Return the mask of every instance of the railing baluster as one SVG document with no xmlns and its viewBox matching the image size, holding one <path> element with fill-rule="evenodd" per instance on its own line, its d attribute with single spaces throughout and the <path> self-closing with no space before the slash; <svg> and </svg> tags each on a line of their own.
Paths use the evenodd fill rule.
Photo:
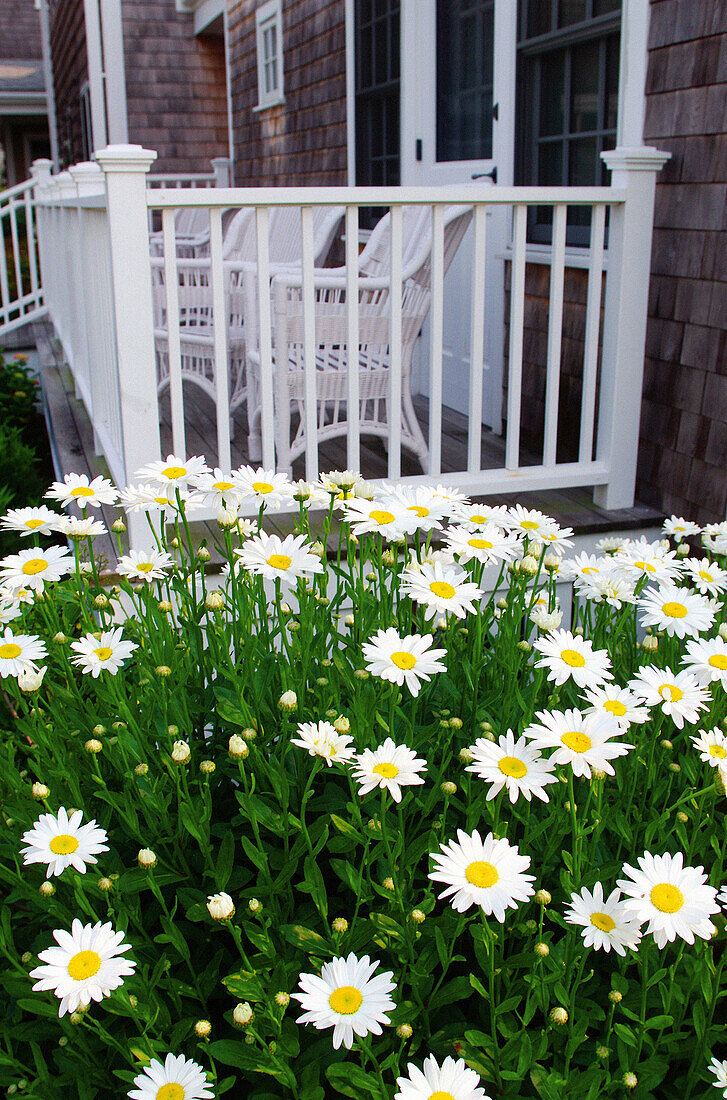
<svg viewBox="0 0 727 1100">
<path fill-rule="evenodd" d="M 390 263 L 390 336 L 389 347 L 390 357 L 389 398 L 387 414 L 389 433 L 388 475 L 391 480 L 401 477 L 401 424 L 402 402 L 402 252 L 403 242 L 402 209 L 401 205 L 392 205 L 390 209 L 391 248 Z"/>
<path fill-rule="evenodd" d="M 216 407 L 217 443 L 218 464 L 227 473 L 231 468 L 230 414 L 228 376 L 229 371 L 228 342 L 228 315 L 225 292 L 222 244 L 221 208 L 210 208 L 210 269 L 213 317 Z"/>
<path fill-rule="evenodd" d="M 256 207 L 257 264 L 260 368 L 260 392 L 261 410 L 260 427 L 262 438 L 262 466 L 267 469 L 275 468 L 275 448 L 273 398 L 273 372 L 272 349 L 270 271 L 268 225 L 268 207 Z M 249 395 L 251 382 L 248 377 L 246 382 Z M 278 369 L 283 370 L 288 364 L 281 363 Z"/>
<path fill-rule="evenodd" d="M 318 479 L 317 382 L 315 315 L 314 254 L 313 211 L 311 206 L 301 206 L 302 255 L 302 292 L 304 351 L 304 385 L 305 403 L 304 407 L 305 431 L 305 476 L 310 483 Z M 279 369 L 287 368 L 287 364 L 280 364 Z"/>
<path fill-rule="evenodd" d="M 524 321 L 526 246 L 527 208 L 524 204 L 514 205 L 513 252 L 511 266 L 509 353 L 508 362 L 508 411 L 505 466 L 509 471 L 519 468 L 519 459 Z"/>
<path fill-rule="evenodd" d="M 442 446 L 442 400 L 443 318 L 444 273 L 444 205 L 436 204 L 432 208 L 431 300 L 430 375 L 429 437 L 429 475 L 437 475 L 441 474 Z"/>
<path fill-rule="evenodd" d="M 11 198 L 9 205 L 9 212 L 14 265 L 16 285 L 16 299 L 22 298 L 23 294 L 23 290 L 22 273 L 20 259 L 19 238 L 17 226 L 16 207 L 15 199 Z"/>
<path fill-rule="evenodd" d="M 359 301 L 358 278 L 358 207 L 350 204 L 346 207 L 345 224 L 346 248 L 347 356 L 347 464 L 349 469 L 360 472 L 360 442 L 359 349 Z"/>
<path fill-rule="evenodd" d="M 548 467 L 556 463 L 557 444 L 558 414 L 561 363 L 566 237 L 567 205 L 559 204 L 554 208 L 553 221 L 553 239 L 551 255 L 550 292 L 550 304 L 548 329 L 543 464 Z"/>
<path fill-rule="evenodd" d="M 604 246 L 606 206 L 598 203 L 593 209 L 591 232 L 591 250 L 588 281 L 581 415 L 579 455 L 579 462 L 591 462 L 593 457 L 594 424 L 598 354 L 604 258 Z"/>
<path fill-rule="evenodd" d="M 10 304 L 9 285 L 5 246 L 5 233 L 3 221 L 6 211 L 0 207 L 0 250 L 0 296 L 2 304 L 2 309 L 1 314 L 6 323 L 10 318 Z"/>
<path fill-rule="evenodd" d="M 33 297 L 32 308 L 38 305 L 39 287 L 36 251 L 36 237 L 34 229 L 34 208 L 31 198 L 31 188 L 27 188 L 24 194 L 24 199 L 26 218 L 26 233 L 28 250 L 31 290 Z"/>
<path fill-rule="evenodd" d="M 474 233 L 470 357 L 471 358 L 468 421 L 468 447 L 467 468 L 469 472 L 478 472 L 481 468 L 484 344 L 485 298 L 486 230 L 487 209 L 483 204 L 477 204 L 474 208 Z"/>
<path fill-rule="evenodd" d="M 178 271 L 176 252 L 175 223 L 175 210 L 169 208 L 162 211 L 162 223 L 164 258 L 164 278 L 165 282 L 168 355 L 169 359 L 169 378 L 173 452 L 180 456 L 186 456 L 186 445 L 182 377 Z"/>
</svg>

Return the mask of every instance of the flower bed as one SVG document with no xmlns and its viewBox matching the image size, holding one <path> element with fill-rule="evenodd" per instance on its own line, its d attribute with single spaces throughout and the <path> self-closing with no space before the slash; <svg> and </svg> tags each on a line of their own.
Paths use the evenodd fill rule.
<svg viewBox="0 0 727 1100">
<path fill-rule="evenodd" d="M 4 709 L 0 950 L 3 962 L 0 1085 L 46 1100 L 128 1095 L 139 1100 L 195 1100 L 215 1096 L 443 1100 L 496 1098 L 703 1097 L 714 1083 L 727 1094 L 724 1030 L 725 830 L 727 639 L 725 612 L 727 529 L 667 520 L 664 543 L 605 541 L 601 554 L 568 556 L 572 533 L 539 512 L 468 504 L 453 489 L 390 489 L 375 496 L 353 474 L 332 475 L 310 488 L 263 470 L 208 471 L 202 460 L 168 457 L 120 494 L 104 479 L 70 475 L 47 494 L 57 507 L 11 510 L 1 524 L 19 534 L 24 548 L 0 561 L 0 668 Z M 103 587 L 93 555 L 99 504 L 117 504 L 149 515 L 150 549 L 121 555 L 118 586 Z M 197 503 L 217 506 L 223 575 L 212 573 L 208 547 L 194 549 L 189 524 Z M 267 534 L 265 513 L 294 497 L 300 513 L 294 535 Z M 560 579 L 574 582 L 573 618 L 566 630 L 555 591 Z M 324 516 L 322 541 L 310 537 L 310 508 Z M 259 521 L 239 520 L 239 508 L 257 497 Z M 48 541 L 55 531 L 68 537 L 72 550 Z"/>
</svg>

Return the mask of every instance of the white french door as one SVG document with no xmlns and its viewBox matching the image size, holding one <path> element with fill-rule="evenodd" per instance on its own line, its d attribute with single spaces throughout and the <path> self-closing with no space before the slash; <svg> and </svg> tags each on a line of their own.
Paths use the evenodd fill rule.
<svg viewBox="0 0 727 1100">
<path fill-rule="evenodd" d="M 516 24 L 517 0 L 401 0 L 401 185 L 479 184 L 484 188 L 513 182 Z M 445 405 L 467 414 L 470 377 L 471 286 L 473 258 L 473 234 L 471 228 L 455 256 L 445 280 L 443 371 L 443 397 Z M 501 427 L 504 320 L 504 251 L 508 237 L 509 210 L 495 208 L 487 215 L 486 302 L 483 384 L 483 422 L 499 435 Z M 418 373 L 418 391 L 427 394 L 429 372 L 422 368 Z M 427 328 L 422 334 L 422 362 L 427 362 Z"/>
</svg>

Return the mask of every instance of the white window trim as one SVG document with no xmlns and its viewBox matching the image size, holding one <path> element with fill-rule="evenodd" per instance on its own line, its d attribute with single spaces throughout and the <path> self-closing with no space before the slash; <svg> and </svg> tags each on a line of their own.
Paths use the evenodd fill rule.
<svg viewBox="0 0 727 1100">
<path fill-rule="evenodd" d="M 256 36 L 258 103 L 253 111 L 259 111 L 284 102 L 283 73 L 283 30 L 281 0 L 268 0 L 256 9 Z M 264 33 L 271 25 L 276 27 L 276 88 L 271 92 L 267 92 L 265 88 L 264 59 Z"/>
</svg>

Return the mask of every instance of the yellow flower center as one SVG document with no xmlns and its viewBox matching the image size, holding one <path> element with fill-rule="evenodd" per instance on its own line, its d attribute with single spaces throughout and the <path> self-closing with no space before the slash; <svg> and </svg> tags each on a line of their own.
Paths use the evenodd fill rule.
<svg viewBox="0 0 727 1100">
<path fill-rule="evenodd" d="M 273 492 L 274 488 L 272 484 L 265 482 L 256 482 L 252 484 L 252 489 L 256 492 L 264 495 Z"/>
<path fill-rule="evenodd" d="M 267 559 L 267 563 L 272 567 L 279 570 L 284 571 L 290 567 L 292 560 L 289 556 L 282 554 L 273 554 Z"/>
<path fill-rule="evenodd" d="M 479 888 L 488 888 L 496 884 L 499 880 L 500 876 L 495 866 L 489 862 L 483 861 L 475 861 L 468 865 L 465 872 L 466 878 L 469 883 Z"/>
<path fill-rule="evenodd" d="M 5 643 L 0 646 L 0 659 L 7 660 L 11 660 L 17 658 L 22 652 L 22 648 L 15 643 Z"/>
<path fill-rule="evenodd" d="M 590 737 L 581 731 L 568 731 L 561 736 L 561 742 L 572 751 L 576 753 L 583 753 L 589 750 L 592 746 L 592 741 Z"/>
<path fill-rule="evenodd" d="M 399 774 L 399 770 L 397 766 L 387 762 L 383 762 L 373 766 L 373 772 L 387 779 L 393 779 Z"/>
<path fill-rule="evenodd" d="M 708 664 L 711 666 L 723 671 L 727 670 L 727 654 L 714 654 L 708 658 Z"/>
<path fill-rule="evenodd" d="M 396 651 L 391 654 L 391 660 L 398 667 L 403 670 L 408 670 L 414 667 L 416 663 L 416 658 L 412 653 L 404 651 Z"/>
<path fill-rule="evenodd" d="M 229 482 L 220 481 L 213 483 L 213 488 L 214 488 L 221 492 L 227 491 L 234 488 L 234 484 Z"/>
<path fill-rule="evenodd" d="M 413 511 L 417 516 L 421 517 L 425 517 L 429 515 L 429 509 L 422 506 L 416 505 L 408 506 L 408 510 Z"/>
<path fill-rule="evenodd" d="M 634 562 L 635 566 L 647 572 L 654 572 L 654 566 L 644 561 L 639 560 Z"/>
<path fill-rule="evenodd" d="M 488 517 L 484 515 L 479 514 L 470 516 L 470 522 L 483 524 L 489 522 Z"/>
<path fill-rule="evenodd" d="M 621 717 L 626 714 L 627 708 L 623 703 L 617 700 L 607 700 L 604 704 L 603 709 L 614 716 Z"/>
<path fill-rule="evenodd" d="M 596 912 L 590 915 L 591 924 L 603 932 L 611 932 L 615 927 L 615 921 L 608 914 L 601 912 Z"/>
<path fill-rule="evenodd" d="M 177 1083 L 166 1083 L 160 1087 L 155 1096 L 155 1100 L 185 1100 L 185 1090 L 183 1086 Z"/>
<path fill-rule="evenodd" d="M 531 530 L 535 530 L 540 526 L 537 522 L 530 520 L 523 520 L 520 525 L 522 529 Z"/>
<path fill-rule="evenodd" d="M 29 519 L 24 521 L 24 525 L 29 529 L 34 530 L 43 525 L 45 521 L 41 519 Z"/>
<path fill-rule="evenodd" d="M 139 562 L 136 567 L 139 572 L 147 573 L 151 572 L 154 568 L 154 564 L 151 562 Z"/>
<path fill-rule="evenodd" d="M 23 574 L 28 575 L 35 575 L 44 571 L 48 566 L 48 561 L 43 558 L 39 557 L 35 558 L 29 559 L 23 564 L 22 569 Z"/>
<path fill-rule="evenodd" d="M 177 466 L 170 466 L 162 469 L 162 474 L 167 478 L 171 480 L 175 480 L 185 476 L 187 472 L 185 467 Z"/>
<path fill-rule="evenodd" d="M 680 910 L 683 906 L 685 902 L 684 896 L 681 890 L 675 885 L 668 883 L 659 883 L 651 890 L 650 899 L 655 908 L 662 912 L 671 914 Z"/>
<path fill-rule="evenodd" d="M 683 691 L 675 685 L 671 684 L 663 684 L 658 690 L 660 697 L 664 700 L 670 702 L 679 702 L 683 697 Z"/>
<path fill-rule="evenodd" d="M 436 596 L 443 599 L 450 599 L 456 594 L 456 588 L 449 583 L 442 581 L 435 581 L 430 584 L 430 589 L 433 593 Z"/>
<path fill-rule="evenodd" d="M 724 759 L 727 755 L 727 751 L 720 745 L 714 745 L 709 746 L 709 754 L 713 757 L 719 759 Z"/>
<path fill-rule="evenodd" d="M 713 576 L 708 572 L 700 569 L 698 576 L 703 580 L 707 582 L 713 582 Z"/>
<path fill-rule="evenodd" d="M 438 1090 L 430 1094 L 428 1100 L 455 1100 L 454 1095 L 448 1091 Z"/>
<path fill-rule="evenodd" d="M 155 503 L 162 505 L 167 505 L 171 503 L 168 498 L 163 496 L 153 497 Z"/>
<path fill-rule="evenodd" d="M 479 549 L 493 549 L 493 544 L 489 541 L 482 538 L 473 538 L 468 541 L 468 545 L 474 548 Z"/>
<path fill-rule="evenodd" d="M 76 837 L 69 834 L 59 834 L 52 838 L 49 845 L 50 849 L 54 854 L 61 855 L 71 854 L 77 850 L 79 843 Z"/>
<path fill-rule="evenodd" d="M 560 655 L 562 660 L 571 667 L 576 668 L 580 668 L 584 667 L 586 663 L 585 659 L 581 653 L 572 649 L 564 649 Z"/>
<path fill-rule="evenodd" d="M 329 1005 L 334 1012 L 344 1015 L 354 1015 L 359 1009 L 363 1001 L 363 996 L 358 988 L 351 986 L 341 986 L 332 992 L 329 997 Z"/>
<path fill-rule="evenodd" d="M 389 511 L 383 510 L 372 510 L 370 514 L 370 518 L 380 525 L 388 524 L 394 522 L 395 518 L 394 514 Z"/>
<path fill-rule="evenodd" d="M 94 976 L 99 971 L 102 961 L 98 953 L 92 950 L 85 950 L 77 953 L 68 962 L 67 970 L 70 977 L 76 981 L 83 981 Z"/>
<path fill-rule="evenodd" d="M 666 616 L 676 618 L 683 618 L 688 614 L 687 609 L 681 602 L 668 602 L 663 605 L 662 610 Z"/>
<path fill-rule="evenodd" d="M 107 661 L 111 657 L 113 653 L 112 649 L 108 647 L 102 646 L 94 649 L 94 653 L 100 661 Z"/>
<path fill-rule="evenodd" d="M 599 570 L 597 567 L 591 566 L 587 566 L 582 569 L 583 573 L 588 575 L 593 574 L 593 575 L 598 574 Z"/>
<path fill-rule="evenodd" d="M 507 776 L 517 778 L 522 778 L 527 772 L 527 765 L 519 758 L 512 756 L 504 756 L 499 760 L 498 765 L 500 771 Z"/>
<path fill-rule="evenodd" d="M 83 486 L 78 486 L 71 490 L 70 495 L 77 498 L 80 497 L 92 497 L 95 495 L 94 490 L 89 487 Z"/>
</svg>

